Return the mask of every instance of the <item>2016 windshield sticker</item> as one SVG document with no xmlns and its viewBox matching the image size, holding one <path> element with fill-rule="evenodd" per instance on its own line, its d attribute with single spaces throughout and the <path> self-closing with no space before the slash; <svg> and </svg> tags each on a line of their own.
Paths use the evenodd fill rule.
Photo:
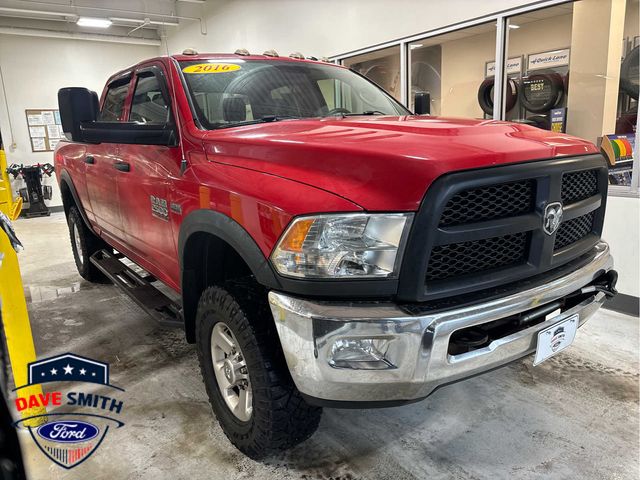
<svg viewBox="0 0 640 480">
<path fill-rule="evenodd" d="M 183 72 L 189 74 L 207 74 L 226 73 L 242 69 L 241 66 L 237 64 L 225 63 L 203 63 L 188 66 L 182 69 Z"/>
</svg>

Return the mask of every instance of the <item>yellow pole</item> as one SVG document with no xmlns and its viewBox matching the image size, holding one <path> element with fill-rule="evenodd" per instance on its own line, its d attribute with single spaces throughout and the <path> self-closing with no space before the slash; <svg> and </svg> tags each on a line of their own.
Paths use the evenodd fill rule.
<svg viewBox="0 0 640 480">
<path fill-rule="evenodd" d="M 4 229 L 0 227 L 0 297 L 2 312 L 2 322 L 15 386 L 20 387 L 28 383 L 28 363 L 36 361 L 36 354 L 26 304 L 17 255 L 9 238 Z M 23 388 L 16 391 L 17 396 L 28 400 L 32 395 L 43 394 L 40 384 Z M 42 407 L 25 408 L 20 413 L 22 418 L 46 414 L 46 409 Z M 46 417 L 40 417 L 25 421 L 24 425 L 34 427 L 46 422 Z"/>
<path fill-rule="evenodd" d="M 0 149 L 0 211 L 12 218 L 13 200 L 11 189 L 11 185 L 9 177 L 7 173 L 7 167 L 6 158 L 4 150 Z"/>
</svg>

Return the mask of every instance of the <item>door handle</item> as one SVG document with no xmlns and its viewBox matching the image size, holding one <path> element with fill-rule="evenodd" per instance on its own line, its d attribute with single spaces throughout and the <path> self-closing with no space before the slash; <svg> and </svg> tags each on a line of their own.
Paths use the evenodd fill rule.
<svg viewBox="0 0 640 480">
<path fill-rule="evenodd" d="M 127 162 L 117 162 L 113 164 L 114 168 L 115 168 L 120 171 L 125 172 L 129 172 L 130 170 L 130 164 Z"/>
<path fill-rule="evenodd" d="M 85 163 L 90 164 L 95 164 L 95 158 L 91 155 L 87 155 L 85 158 Z"/>
</svg>

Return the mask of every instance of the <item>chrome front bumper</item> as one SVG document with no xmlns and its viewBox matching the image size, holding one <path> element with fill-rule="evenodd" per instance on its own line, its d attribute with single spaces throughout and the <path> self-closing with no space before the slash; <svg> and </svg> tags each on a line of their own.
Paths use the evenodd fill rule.
<svg viewBox="0 0 640 480">
<path fill-rule="evenodd" d="M 614 267 L 607 243 L 601 242 L 595 247 L 596 254 L 590 263 L 575 271 L 550 283 L 501 298 L 460 308 L 414 316 L 407 313 L 391 302 L 361 303 L 309 301 L 273 291 L 269 293 L 269 302 L 288 366 L 297 388 L 304 394 L 318 399 L 342 402 L 383 402 L 406 401 L 425 397 L 438 387 L 501 366 L 536 351 L 538 332 L 566 317 L 578 314 L 580 326 L 604 303 L 604 293 L 596 293 L 559 316 L 491 342 L 488 346 L 458 355 L 448 354 L 450 336 L 457 330 L 505 318 L 553 302 L 578 290 Z M 385 369 L 372 369 L 363 364 L 363 368 L 337 368 L 328 362 L 336 341 L 370 338 L 384 341 L 386 354 L 391 366 Z"/>
</svg>

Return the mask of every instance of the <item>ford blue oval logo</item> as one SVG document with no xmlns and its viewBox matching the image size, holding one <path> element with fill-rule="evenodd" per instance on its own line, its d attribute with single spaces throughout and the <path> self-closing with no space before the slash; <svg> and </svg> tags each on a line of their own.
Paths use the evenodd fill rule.
<svg viewBox="0 0 640 480">
<path fill-rule="evenodd" d="M 99 433 L 99 428 L 90 423 L 81 421 L 53 421 L 38 427 L 37 432 L 39 436 L 47 440 L 63 443 L 75 443 L 87 441 L 96 437 Z"/>
</svg>

